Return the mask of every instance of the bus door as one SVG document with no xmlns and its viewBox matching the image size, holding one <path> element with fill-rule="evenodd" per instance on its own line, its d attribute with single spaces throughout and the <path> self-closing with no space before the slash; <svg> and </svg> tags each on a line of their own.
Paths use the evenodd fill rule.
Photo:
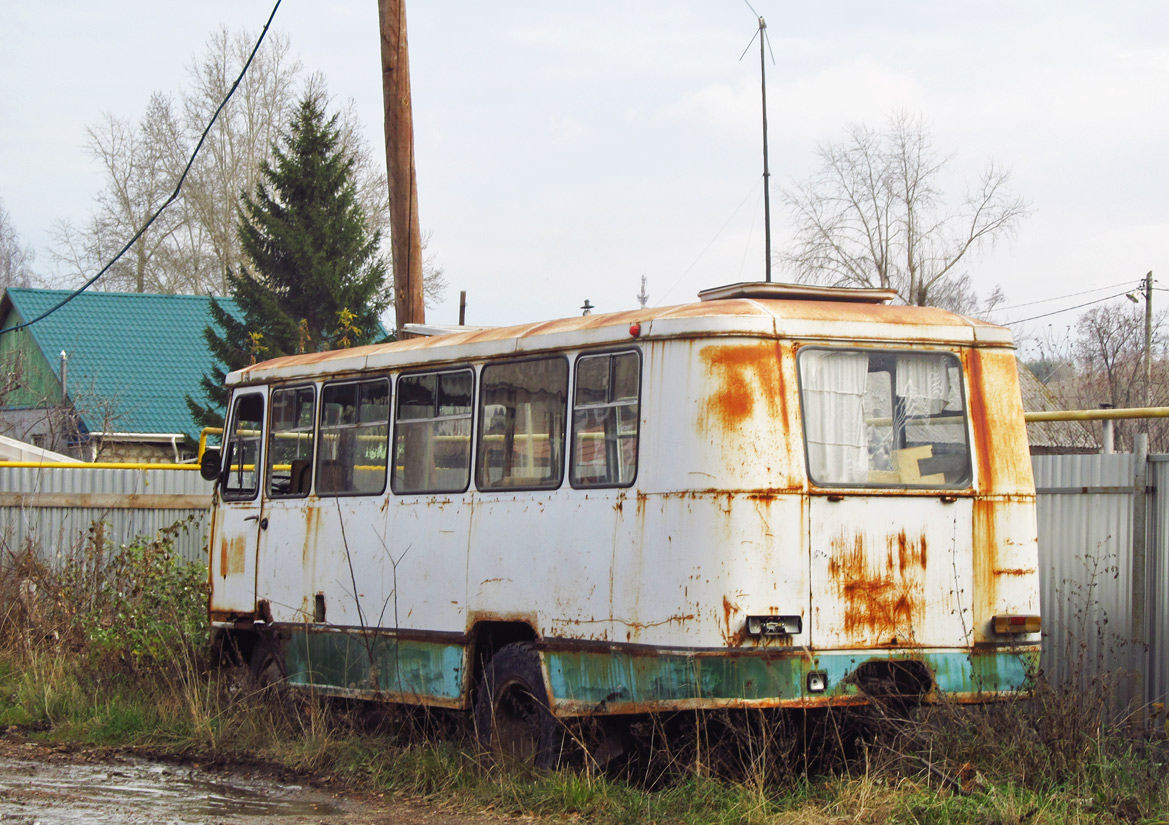
<svg viewBox="0 0 1169 825">
<path fill-rule="evenodd" d="M 298 622 L 323 621 L 322 603 L 312 592 L 311 568 L 318 540 L 320 500 L 312 496 L 316 392 L 312 385 L 272 388 L 270 392 L 270 412 L 265 460 L 266 472 L 262 480 L 264 525 L 259 537 L 256 579 L 257 598 L 267 602 L 268 614 L 273 621 Z"/>
<path fill-rule="evenodd" d="M 811 529 L 812 643 L 820 649 L 845 649 L 899 647 L 961 648 L 972 643 L 972 499 L 886 495 L 876 496 L 812 496 L 809 512 Z"/>
<path fill-rule="evenodd" d="M 964 647 L 972 643 L 973 559 L 973 497 L 968 425 L 961 363 L 953 352 L 806 347 L 798 355 L 809 480 L 813 488 L 809 503 L 809 545 L 811 552 L 811 641 L 817 648 Z"/>
<path fill-rule="evenodd" d="M 212 611 L 253 615 L 256 608 L 256 560 L 259 537 L 266 524 L 260 492 L 264 422 L 267 392 L 265 387 L 237 392 L 233 398 L 228 425 L 224 438 L 223 470 L 219 482 L 220 507 L 216 517 L 215 535 L 210 550 L 209 564 L 211 569 Z"/>
</svg>

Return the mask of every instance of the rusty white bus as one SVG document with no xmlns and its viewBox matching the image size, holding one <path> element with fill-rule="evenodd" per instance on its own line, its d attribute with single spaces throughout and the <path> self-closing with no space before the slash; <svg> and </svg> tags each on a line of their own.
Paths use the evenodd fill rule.
<svg viewBox="0 0 1169 825">
<path fill-rule="evenodd" d="M 279 358 L 229 374 L 231 398 L 221 455 L 209 452 L 203 469 L 217 481 L 210 541 L 210 616 L 217 635 L 262 674 L 327 693 L 471 710 L 486 744 L 539 761 L 550 752 L 557 718 L 689 709 L 838 706 L 889 696 L 979 702 L 1025 691 L 1039 654 L 1039 590 L 1034 489 L 1012 342 L 1006 329 L 938 309 L 889 305 L 890 291 L 741 284 L 706 291 L 696 303 L 493 329 L 466 330 L 381 345 Z"/>
</svg>

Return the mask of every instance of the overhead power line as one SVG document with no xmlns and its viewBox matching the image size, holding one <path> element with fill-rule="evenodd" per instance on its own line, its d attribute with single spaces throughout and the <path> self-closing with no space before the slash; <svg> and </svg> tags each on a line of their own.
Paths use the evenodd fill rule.
<svg viewBox="0 0 1169 825">
<path fill-rule="evenodd" d="M 1058 310 L 1030 317 L 1007 321 L 1002 325 L 1007 326 L 1027 322 L 1067 312 L 1105 302 L 1106 301 L 1125 296 L 1128 291 L 1118 293 L 1092 301 Z"/>
<path fill-rule="evenodd" d="M 996 307 L 996 310 L 1001 312 L 1031 306 L 1067 299 L 1118 288 L 1131 283 L 1131 281 L 1124 281 L 1126 282 L 1116 283 L 1078 292 L 1008 306 Z"/>
<path fill-rule="evenodd" d="M 35 318 L 5 329 L 0 329 L 0 335 L 26 328 L 42 320 L 69 303 L 95 283 L 130 249 L 153 223 L 178 197 L 191 168 L 216 120 L 227 104 L 244 78 L 269 29 L 282 0 L 276 0 L 274 7 L 241 71 L 203 131 L 173 191 L 166 201 L 159 207 L 117 254 L 90 279 L 55 305 Z"/>
</svg>

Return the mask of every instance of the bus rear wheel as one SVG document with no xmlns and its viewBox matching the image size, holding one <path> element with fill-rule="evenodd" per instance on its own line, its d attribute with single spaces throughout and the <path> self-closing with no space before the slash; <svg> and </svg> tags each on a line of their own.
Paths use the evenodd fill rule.
<svg viewBox="0 0 1169 825">
<path fill-rule="evenodd" d="M 255 640 L 251 653 L 249 665 L 255 683 L 261 690 L 272 690 L 281 694 L 285 686 L 286 674 L 280 641 L 271 634 L 262 634 Z"/>
<path fill-rule="evenodd" d="M 554 767 L 559 758 L 561 742 L 560 725 L 549 708 L 547 691 L 538 654 L 530 642 L 516 642 L 503 647 L 487 662 L 474 708 L 475 723 L 481 744 L 494 757 L 541 769 Z"/>
</svg>

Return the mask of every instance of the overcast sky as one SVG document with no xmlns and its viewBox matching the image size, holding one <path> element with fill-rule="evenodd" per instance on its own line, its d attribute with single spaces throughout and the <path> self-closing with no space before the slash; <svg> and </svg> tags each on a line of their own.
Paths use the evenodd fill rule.
<svg viewBox="0 0 1169 825">
<path fill-rule="evenodd" d="M 450 285 L 445 301 L 428 309 L 428 321 L 455 323 L 460 289 L 468 292 L 468 322 L 498 324 L 576 315 L 586 298 L 601 311 L 633 308 L 644 274 L 652 304 L 689 302 L 700 288 L 763 276 L 763 219 L 758 50 L 741 55 L 755 33 L 755 17 L 741 0 L 558 3 L 414 1 L 408 11 L 421 225 Z M 877 125 L 896 108 L 925 116 L 960 185 L 992 159 L 1013 169 L 1013 188 L 1035 207 L 1015 239 L 970 262 L 968 270 L 985 292 L 1001 284 L 1009 307 L 1066 295 L 1066 300 L 1003 310 L 994 320 L 1026 318 L 1132 288 L 1149 270 L 1169 285 L 1169 2 L 926 2 L 904 0 L 804 3 L 751 0 L 766 20 L 775 62 L 767 61 L 772 192 L 811 171 L 818 142 L 839 139 L 850 121 Z M 202 3 L 15 1 L 6 5 L 0 43 L 0 196 L 24 240 L 37 248 L 36 269 L 50 269 L 48 229 L 58 218 L 83 223 L 102 179 L 84 148 L 84 128 L 107 112 L 136 121 L 154 90 L 177 94 L 209 34 L 220 26 L 257 33 L 271 10 L 271 0 L 206 0 Z M 322 71 L 334 96 L 355 101 L 373 147 L 383 146 L 377 3 L 284 1 L 274 21 L 310 71 Z M 791 221 L 772 194 L 774 246 L 781 249 Z M 1062 331 L 1076 319 L 1074 311 L 1035 321 L 1029 329 Z"/>
</svg>

